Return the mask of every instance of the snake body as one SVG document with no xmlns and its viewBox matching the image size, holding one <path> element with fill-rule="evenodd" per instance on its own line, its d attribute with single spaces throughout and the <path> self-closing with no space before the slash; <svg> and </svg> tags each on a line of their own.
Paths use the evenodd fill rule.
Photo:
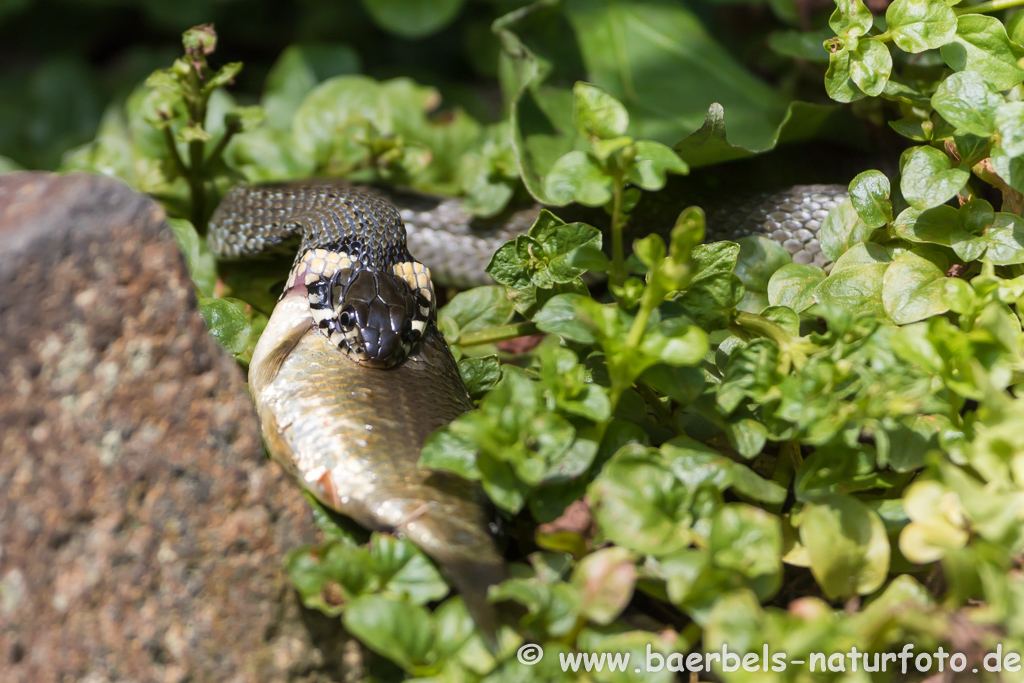
<svg viewBox="0 0 1024 683">
<path fill-rule="evenodd" d="M 464 286 L 489 283 L 484 268 L 495 248 L 529 228 L 541 208 L 530 207 L 489 222 L 474 221 L 456 200 L 433 198 L 397 190 L 360 191 L 343 184 L 236 187 L 226 195 L 210 222 L 209 244 L 220 257 L 240 257 L 283 247 L 298 239 L 298 252 L 285 289 L 254 351 L 248 373 L 267 449 L 320 501 L 371 529 L 402 533 L 441 564 L 465 598 L 466 603 L 485 633 L 493 633 L 494 614 L 486 599 L 487 587 L 505 577 L 505 567 L 488 527 L 488 518 L 480 489 L 457 476 L 419 469 L 417 462 L 428 434 L 473 407 L 454 360 L 436 326 L 431 274 L 445 285 Z M 798 262 L 825 264 L 816 236 L 827 211 L 844 197 L 845 187 L 804 185 L 781 194 L 748 200 L 746 207 L 709 211 L 709 239 L 723 239 L 758 233 L 780 242 Z M 679 209 L 676 205 L 663 220 L 637 212 L 633 220 L 648 229 L 667 231 Z"/>
<path fill-rule="evenodd" d="M 666 196 L 667 191 L 643 197 L 630 224 L 646 232 L 654 231 L 668 235 L 681 208 L 698 203 L 707 210 L 707 241 L 717 241 L 761 234 L 784 246 L 796 262 L 827 266 L 817 235 L 828 212 L 848 196 L 847 186 L 833 184 L 799 185 L 777 192 L 711 198 L 696 194 L 687 197 Z M 408 251 L 430 269 L 435 284 L 463 288 L 494 283 L 484 271 L 493 252 L 505 242 L 525 233 L 534 223 L 542 207 L 535 205 L 510 211 L 494 219 L 478 219 L 465 210 L 459 199 L 430 196 L 394 188 L 364 188 L 398 209 L 407 234 Z M 267 215 L 252 188 L 236 188 L 225 197 L 211 223 L 209 240 L 212 251 L 223 257 L 236 258 L 266 251 L 294 236 L 298 230 L 267 227 Z M 569 207 L 553 210 L 565 220 L 589 220 L 596 225 L 607 218 L 599 211 Z M 298 195 L 314 196 L 312 189 L 323 185 L 282 185 Z M 330 188 L 350 188 L 345 183 L 330 184 Z M 296 208 L 307 204 L 294 202 Z"/>
</svg>

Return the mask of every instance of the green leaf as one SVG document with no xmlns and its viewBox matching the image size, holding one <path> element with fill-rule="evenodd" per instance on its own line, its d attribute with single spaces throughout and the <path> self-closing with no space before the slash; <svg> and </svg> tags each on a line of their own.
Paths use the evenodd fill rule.
<svg viewBox="0 0 1024 683">
<path fill-rule="evenodd" d="M 857 37 L 865 34 L 871 29 L 873 21 L 872 14 L 861 0 L 836 0 L 836 9 L 829 18 L 829 25 L 836 35 Z"/>
<path fill-rule="evenodd" d="M 842 495 L 828 495 L 804 506 L 793 523 L 799 522 L 800 541 L 810 557 L 812 574 L 830 599 L 873 593 L 884 583 L 889 569 L 890 547 L 884 525 L 876 513 L 857 499 Z"/>
<path fill-rule="evenodd" d="M 167 222 L 179 246 L 183 253 L 190 274 L 193 274 L 200 257 L 200 239 L 196 231 L 191 222 L 185 219 L 175 218 L 168 218 Z"/>
<path fill-rule="evenodd" d="M 538 241 L 543 251 L 538 256 L 546 262 L 549 277 L 556 283 L 567 284 L 577 280 L 585 271 L 573 264 L 575 253 L 582 248 L 600 248 L 602 239 L 600 231 L 592 226 L 578 222 L 565 224 L 558 219 L 547 220 L 543 212 L 528 234 Z M 534 279 L 540 284 L 535 274 Z"/>
<path fill-rule="evenodd" d="M 578 81 L 573 87 L 575 120 L 580 131 L 591 138 L 608 139 L 625 135 L 629 122 L 629 115 L 621 103 L 598 86 Z"/>
<path fill-rule="evenodd" d="M 599 550 L 584 557 L 575 567 L 571 579 L 572 585 L 576 587 L 580 594 L 581 615 L 592 622 L 601 625 L 608 625 L 616 619 L 627 605 L 632 597 L 636 579 L 635 557 L 630 551 L 619 547 L 613 547 Z"/>
<path fill-rule="evenodd" d="M 709 106 L 702 126 L 674 145 L 677 152 L 692 168 L 735 159 L 744 158 L 775 147 L 777 143 L 804 140 L 812 130 L 822 135 L 831 130 L 843 130 L 849 135 L 849 129 L 838 121 L 838 115 L 842 115 L 842 109 L 832 106 L 799 102 L 791 102 L 773 137 L 765 145 L 733 144 L 726 135 L 725 114 L 722 104 L 714 103 Z M 737 138 L 738 143 L 743 138 Z"/>
<path fill-rule="evenodd" d="M 933 127 L 931 121 L 925 121 L 915 118 L 905 118 L 892 121 L 888 121 L 888 125 L 899 134 L 905 137 L 918 142 L 927 142 L 932 140 Z"/>
<path fill-rule="evenodd" d="M 225 159 L 230 166 L 242 173 L 249 182 L 263 182 L 302 178 L 313 174 L 315 166 L 312 157 L 304 154 L 296 149 L 291 134 L 267 126 L 263 126 L 236 135 L 229 145 L 225 153 Z"/>
<path fill-rule="evenodd" d="M 957 18 L 957 27 L 954 39 L 941 47 L 940 54 L 947 65 L 959 72 L 969 71 L 976 73 L 986 80 L 997 90 L 1007 90 L 1024 81 L 1024 69 L 1020 68 L 1018 61 L 1023 55 L 1019 46 L 1011 42 L 1001 21 L 995 17 L 978 14 L 965 14 Z"/>
<path fill-rule="evenodd" d="M 215 51 L 217 43 L 217 36 L 212 24 L 206 24 L 193 27 L 183 32 L 182 37 L 182 44 L 187 54 L 208 55 Z"/>
<path fill-rule="evenodd" d="M 616 544 L 645 554 L 665 555 L 687 546 L 690 541 L 689 525 L 692 518 L 688 509 L 689 501 L 686 493 L 678 484 L 672 472 L 657 455 L 657 451 L 648 451 L 641 447 L 626 446 L 611 459 L 588 489 L 588 494 L 593 502 L 595 518 L 602 534 Z"/>
<path fill-rule="evenodd" d="M 995 265 L 1002 265 L 1006 266 L 1024 263 L 1024 219 L 1011 213 L 1000 212 L 995 214 L 991 227 L 986 230 L 983 236 L 983 240 L 987 247 L 984 255 L 986 260 L 990 261 Z"/>
<path fill-rule="evenodd" d="M 886 23 L 894 41 L 899 48 L 905 51 L 915 53 L 940 47 L 954 39 L 958 19 L 951 8 L 941 0 L 895 0 L 886 10 Z"/>
<path fill-rule="evenodd" d="M 644 371 L 641 376 L 643 382 L 657 391 L 671 398 L 682 406 L 687 406 L 696 401 L 705 385 L 705 380 L 702 372 L 699 368 L 691 367 L 677 367 L 664 364 L 657 364 Z"/>
<path fill-rule="evenodd" d="M 207 82 L 203 88 L 208 92 L 220 87 L 224 87 L 232 83 L 235 77 L 241 72 L 243 65 L 241 62 L 231 62 L 221 67 Z"/>
<path fill-rule="evenodd" d="M 11 159 L 0 155 L 0 174 L 10 173 L 16 171 L 23 169 Z"/>
<path fill-rule="evenodd" d="M 470 395 L 473 399 L 478 399 L 491 390 L 500 378 L 500 362 L 496 354 L 482 357 L 464 357 L 458 361 L 460 373 Z"/>
<path fill-rule="evenodd" d="M 371 565 L 381 582 L 381 590 L 384 594 L 401 599 L 407 599 L 417 605 L 439 600 L 448 594 L 449 587 L 435 567 L 418 548 L 409 541 L 385 534 L 376 533 L 371 536 L 369 554 Z"/>
<path fill-rule="evenodd" d="M 310 91 L 296 113 L 292 127 L 294 151 L 300 158 L 311 160 L 315 168 L 329 175 L 340 175 L 356 171 L 373 172 L 371 176 L 433 192 L 442 191 L 454 192 L 458 186 L 457 174 L 463 154 L 481 137 L 481 126 L 459 110 L 446 117 L 428 117 L 441 101 L 437 90 L 421 86 L 404 77 L 381 82 L 362 76 L 339 76 L 325 81 Z"/>
<path fill-rule="evenodd" d="M 181 127 L 175 134 L 175 140 L 182 143 L 199 142 L 207 142 L 213 138 L 202 126 L 195 125 Z"/>
<path fill-rule="evenodd" d="M 870 39 L 861 39 L 858 43 L 857 48 L 850 52 L 849 71 L 850 78 L 863 93 L 872 97 L 878 96 L 883 90 L 889 78 L 892 67 L 892 58 L 886 45 L 878 40 Z"/>
<path fill-rule="evenodd" d="M 1006 23 L 1006 30 L 1010 39 L 1019 45 L 1024 45 L 1024 15 L 1018 12 L 1012 15 Z"/>
<path fill-rule="evenodd" d="M 754 583 L 760 599 L 768 599 L 777 590 L 781 580 L 782 564 L 781 560 L 783 539 L 781 522 L 779 518 L 759 508 L 740 503 L 729 503 L 718 509 L 713 518 L 709 539 L 709 549 L 714 565 L 740 574 Z"/>
<path fill-rule="evenodd" d="M 557 407 L 567 413 L 589 419 L 596 423 L 606 422 L 611 416 L 611 405 L 605 388 L 590 381 L 585 367 L 579 364 L 576 354 L 568 349 L 549 345 L 540 352 L 541 367 L 540 371 L 541 379 L 553 396 Z M 562 474 L 567 473 L 563 467 Z M 587 454 L 589 459 L 593 454 Z"/>
<path fill-rule="evenodd" d="M 745 288 L 744 298 L 737 308 L 752 313 L 760 313 L 768 304 L 768 284 L 772 276 L 777 270 L 790 264 L 792 259 L 788 251 L 778 242 L 759 235 L 751 235 L 735 240 L 740 246 L 740 252 L 736 262 L 734 272 Z"/>
<path fill-rule="evenodd" d="M 780 503 L 786 499 L 787 491 L 777 483 L 765 479 L 748 467 L 721 454 L 702 443 L 686 437 L 676 437 L 663 445 L 661 450 L 677 479 L 689 489 L 695 491 L 705 485 L 710 485 L 723 492 L 732 489 L 739 494 L 764 503 Z"/>
<path fill-rule="evenodd" d="M 828 61 L 829 53 L 823 48 L 822 43 L 833 35 L 827 28 L 819 31 L 803 32 L 794 30 L 780 31 L 774 31 L 768 35 L 768 43 L 770 48 L 779 54 L 799 59 L 824 63 Z"/>
<path fill-rule="evenodd" d="M 990 140 L 986 137 L 973 135 L 968 133 L 956 132 L 953 136 L 953 141 L 957 150 L 957 154 L 966 166 L 974 166 L 985 158 L 989 156 L 990 150 Z"/>
<path fill-rule="evenodd" d="M 635 241 L 633 247 L 634 255 L 650 270 L 660 267 L 661 261 L 665 258 L 666 252 L 666 246 L 664 241 L 658 234 L 652 234 Z"/>
<path fill-rule="evenodd" d="M 551 334 L 556 334 L 568 340 L 591 345 L 595 340 L 594 336 L 589 327 L 581 321 L 576 313 L 574 302 L 586 298 L 581 295 L 569 293 L 557 295 L 548 300 L 538 312 L 534 315 L 533 320 L 541 331 Z"/>
<path fill-rule="evenodd" d="M 430 614 L 423 607 L 393 600 L 382 596 L 371 595 L 357 598 L 346 607 L 343 617 L 344 627 L 368 647 L 408 671 L 413 672 L 419 667 L 431 663 L 433 659 L 434 627 Z"/>
<path fill-rule="evenodd" d="M 422 468 L 452 471 L 465 479 L 474 480 L 481 480 L 481 473 L 477 465 L 478 448 L 476 444 L 468 434 L 453 432 L 450 427 L 443 427 L 430 434 L 424 444 L 419 463 Z"/>
<path fill-rule="evenodd" d="M 993 153 L 991 159 L 992 165 L 999 177 L 1014 189 L 1020 192 L 1024 193 L 1024 157 L 1008 155 L 997 148 Z"/>
<path fill-rule="evenodd" d="M 944 313 L 948 308 L 944 299 L 945 283 L 947 279 L 944 272 L 931 261 L 915 253 L 908 251 L 897 256 L 886 271 L 883 279 L 882 296 L 883 304 L 890 317 L 898 324 L 906 324 Z"/>
<path fill-rule="evenodd" d="M 860 219 L 870 228 L 876 228 L 892 221 L 893 216 L 890 198 L 890 186 L 889 179 L 879 171 L 872 170 L 860 173 L 851 182 L 849 188 L 851 201 Z"/>
<path fill-rule="evenodd" d="M 768 282 L 767 293 L 769 303 L 773 306 L 787 306 L 799 313 L 816 303 L 815 293 L 819 284 L 825 279 L 826 275 L 820 267 L 808 264 L 794 264 L 790 263 L 777 270 Z"/>
<path fill-rule="evenodd" d="M 941 205 L 936 207 L 924 210 L 909 208 L 900 213 L 894 222 L 894 229 L 899 236 L 913 242 L 931 243 L 950 246 L 952 234 L 961 228 L 958 210 L 948 205 Z"/>
<path fill-rule="evenodd" d="M 709 105 L 717 101 L 731 111 L 733 135 L 741 142 L 750 143 L 771 139 L 786 102 L 742 67 L 709 36 L 694 15 L 682 6 L 659 2 L 604 3 L 591 0 L 570 0 L 563 8 L 576 37 L 589 80 L 623 102 L 630 112 L 630 135 L 671 145 L 699 126 Z M 660 64 L 660 77 L 652 77 L 645 65 Z"/>
<path fill-rule="evenodd" d="M 665 186 L 667 173 L 682 174 L 688 173 L 689 167 L 671 148 L 656 142 L 644 140 L 640 140 L 634 144 L 635 156 L 626 178 L 630 182 L 646 190 L 652 191 L 661 190 Z"/>
<path fill-rule="evenodd" d="M 453 21 L 462 7 L 464 0 L 363 0 L 363 6 L 379 26 L 390 32 L 406 38 L 418 38 L 435 33 Z"/>
<path fill-rule="evenodd" d="M 827 94 L 835 101 L 846 103 L 862 99 L 865 95 L 853 80 L 851 72 L 852 53 L 849 48 L 844 47 L 837 51 L 830 53 L 828 66 L 825 76 L 825 85 Z"/>
<path fill-rule="evenodd" d="M 227 112 L 224 116 L 224 124 L 240 131 L 250 130 L 260 125 L 266 118 L 266 112 L 261 106 L 253 105 L 251 106 L 235 107 Z"/>
<path fill-rule="evenodd" d="M 819 234 L 819 238 L 823 252 L 832 262 L 836 261 L 852 247 L 867 240 L 874 229 L 861 219 L 851 197 L 844 200 L 830 211 L 823 223 Z"/>
<path fill-rule="evenodd" d="M 360 60 L 355 51 L 347 45 L 319 43 L 292 45 L 286 48 L 274 63 L 266 77 L 261 103 L 267 113 L 268 125 L 277 130 L 289 130 L 294 116 L 306 95 L 320 82 L 331 77 L 360 72 Z"/>
<path fill-rule="evenodd" d="M 503 286 L 482 286 L 456 294 L 443 308 L 438 311 L 438 315 L 450 317 L 457 323 L 460 335 L 502 325 L 508 322 L 514 313 L 513 305 L 506 295 Z"/>
<path fill-rule="evenodd" d="M 222 347 L 231 353 L 236 355 L 242 353 L 248 345 L 251 329 L 251 325 L 244 312 L 245 303 L 239 300 L 204 298 L 200 298 L 197 304 L 208 329 Z"/>
<path fill-rule="evenodd" d="M 825 495 L 837 493 L 850 493 L 880 487 L 882 483 L 876 471 L 875 458 L 863 449 L 853 448 L 841 443 L 833 442 L 817 449 L 805 460 L 796 473 L 794 491 L 797 500 L 804 502 L 813 502 Z"/>
<path fill-rule="evenodd" d="M 487 127 L 483 140 L 479 147 L 469 149 L 459 160 L 458 175 L 460 186 L 465 194 L 462 206 L 473 215 L 483 217 L 493 217 L 502 211 L 515 193 L 519 180 L 519 172 L 511 143 L 508 122 L 501 122 Z"/>
<path fill-rule="evenodd" d="M 987 246 L 985 242 L 984 235 L 993 225 L 995 218 L 993 207 L 985 200 L 973 200 L 962 206 L 958 212 L 959 224 L 950 237 L 950 244 L 957 256 L 966 261 L 971 261 L 980 258 Z"/>
<path fill-rule="evenodd" d="M 953 197 L 963 188 L 970 176 L 970 171 L 962 168 L 951 168 L 950 158 L 939 150 L 929 147 L 916 146 L 905 150 L 900 159 L 901 177 L 901 192 L 913 208 L 923 210 L 941 205 Z"/>
<path fill-rule="evenodd" d="M 691 366 L 699 364 L 708 350 L 707 334 L 697 327 L 677 318 L 662 320 L 656 327 L 646 331 L 639 350 L 672 366 Z M 645 359 L 643 362 L 645 366 L 652 364 Z"/>
<path fill-rule="evenodd" d="M 308 608 L 318 610 L 331 617 L 342 613 L 348 600 L 366 588 L 370 580 L 369 555 L 365 548 L 351 546 L 336 542 L 327 544 L 317 549 L 303 546 L 289 553 L 285 559 L 285 568 L 303 603 Z"/>
<path fill-rule="evenodd" d="M 984 137 L 991 135 L 995 130 L 995 111 L 1004 101 L 1001 95 L 979 74 L 973 71 L 966 71 L 951 75 L 940 84 L 931 101 L 933 107 L 950 123 L 961 131 Z"/>
<path fill-rule="evenodd" d="M 899 82 L 894 78 L 890 78 L 885 87 L 882 96 L 887 99 L 900 103 L 912 105 L 929 104 L 929 98 L 921 90 Z"/>
<path fill-rule="evenodd" d="M 1008 102 L 999 106 L 995 114 L 995 123 L 999 138 L 999 150 L 1001 154 L 1017 157 L 1024 156 L 1024 102 Z"/>
<path fill-rule="evenodd" d="M 573 586 L 559 580 L 567 570 L 566 555 L 551 553 L 533 553 L 529 558 L 536 571 L 534 576 L 513 578 L 492 589 L 492 599 L 513 601 L 525 607 L 529 614 L 523 621 L 532 629 L 537 629 L 554 637 L 564 636 L 577 624 L 580 610 L 580 598 L 578 590 Z"/>
<path fill-rule="evenodd" d="M 629 112 L 629 136 L 673 145 L 699 127 L 710 104 L 719 102 L 729 109 L 733 141 L 755 150 L 773 146 L 780 121 L 786 116 L 786 99 L 750 73 L 711 38 L 695 15 L 684 6 L 652 0 L 624 3 L 607 3 L 596 0 L 573 0 L 558 4 L 539 2 L 500 18 L 493 27 L 502 45 L 502 86 L 512 108 L 513 142 L 527 189 L 540 201 L 552 203 L 541 180 L 559 158 L 586 145 L 572 119 L 572 93 L 555 85 L 583 79 L 601 88 L 624 104 Z"/>
<path fill-rule="evenodd" d="M 836 261 L 829 276 L 818 285 L 815 298 L 822 304 L 833 304 L 850 311 L 861 311 L 874 313 L 881 317 L 885 316 L 882 300 L 882 279 L 891 259 L 882 246 L 870 243 L 862 243 L 851 248 Z"/>
<path fill-rule="evenodd" d="M 544 194 L 553 204 L 561 206 L 574 201 L 589 206 L 601 206 L 609 202 L 612 197 L 613 180 L 592 156 L 580 151 L 572 151 L 558 159 L 544 178 Z"/>
<path fill-rule="evenodd" d="M 602 235 L 596 228 L 582 223 L 565 223 L 548 211 L 543 209 L 527 235 L 520 235 L 513 241 L 506 243 L 493 254 L 486 271 L 495 281 L 506 286 L 513 306 L 524 315 L 531 316 L 548 297 L 562 293 L 587 291 L 579 277 L 585 270 L 575 264 L 575 255 L 580 248 L 600 249 Z"/>
</svg>

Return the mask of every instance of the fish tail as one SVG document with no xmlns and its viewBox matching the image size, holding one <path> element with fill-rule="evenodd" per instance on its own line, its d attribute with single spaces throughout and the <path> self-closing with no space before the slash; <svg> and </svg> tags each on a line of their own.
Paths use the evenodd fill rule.
<svg viewBox="0 0 1024 683">
<path fill-rule="evenodd" d="M 428 555 L 437 562 L 462 596 L 467 609 L 492 651 L 496 648 L 498 620 L 496 609 L 487 599 L 490 586 L 498 584 L 508 578 L 508 567 L 496 548 L 493 539 L 487 531 L 478 524 L 452 515 L 443 516 L 428 514 L 411 521 L 399 529 Z"/>
<path fill-rule="evenodd" d="M 508 577 L 508 569 L 505 563 L 498 558 L 490 561 L 472 560 L 461 558 L 437 558 L 444 570 L 463 598 L 468 611 L 481 633 L 486 644 L 493 654 L 497 649 L 498 616 L 494 605 L 488 601 L 488 593 L 490 586 L 499 584 Z"/>
</svg>

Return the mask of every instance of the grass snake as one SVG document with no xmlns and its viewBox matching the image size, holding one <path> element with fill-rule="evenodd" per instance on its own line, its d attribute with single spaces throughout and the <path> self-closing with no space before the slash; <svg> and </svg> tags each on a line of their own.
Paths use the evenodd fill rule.
<svg viewBox="0 0 1024 683">
<path fill-rule="evenodd" d="M 457 200 L 431 197 L 401 190 L 310 183 L 235 187 L 227 193 L 211 220 L 208 241 L 216 256 L 234 259 L 300 243 L 285 290 L 254 351 L 249 368 L 249 383 L 269 452 L 318 500 L 371 529 L 404 534 L 446 569 L 484 633 L 493 633 L 494 613 L 486 601 L 487 588 L 505 577 L 505 565 L 493 539 L 481 490 L 457 476 L 421 470 L 417 464 L 424 441 L 431 432 L 473 407 L 455 362 L 437 327 L 433 282 L 463 288 L 492 282 L 483 270 L 495 248 L 530 228 L 541 207 L 520 208 L 488 221 L 472 219 Z M 845 185 L 803 185 L 770 195 L 753 196 L 708 210 L 708 241 L 761 234 L 782 244 L 797 262 L 827 265 L 816 236 L 827 212 L 847 195 Z M 677 199 L 657 215 L 664 191 L 641 202 L 631 224 L 665 232 L 686 202 Z M 567 218 L 594 218 L 586 209 L 555 210 Z"/>
</svg>

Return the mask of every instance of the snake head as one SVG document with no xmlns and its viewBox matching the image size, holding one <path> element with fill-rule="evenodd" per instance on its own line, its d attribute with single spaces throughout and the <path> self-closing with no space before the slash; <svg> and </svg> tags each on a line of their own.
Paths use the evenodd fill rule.
<svg viewBox="0 0 1024 683">
<path fill-rule="evenodd" d="M 317 259 L 311 259 L 304 275 L 305 284 L 315 327 L 352 360 L 371 367 L 386 368 L 396 366 L 405 359 L 418 342 L 435 313 L 428 271 L 421 265 L 411 261 L 402 263 L 389 270 L 364 267 L 357 261 L 339 263 L 340 267 L 333 271 L 329 266 L 317 274 Z"/>
</svg>

